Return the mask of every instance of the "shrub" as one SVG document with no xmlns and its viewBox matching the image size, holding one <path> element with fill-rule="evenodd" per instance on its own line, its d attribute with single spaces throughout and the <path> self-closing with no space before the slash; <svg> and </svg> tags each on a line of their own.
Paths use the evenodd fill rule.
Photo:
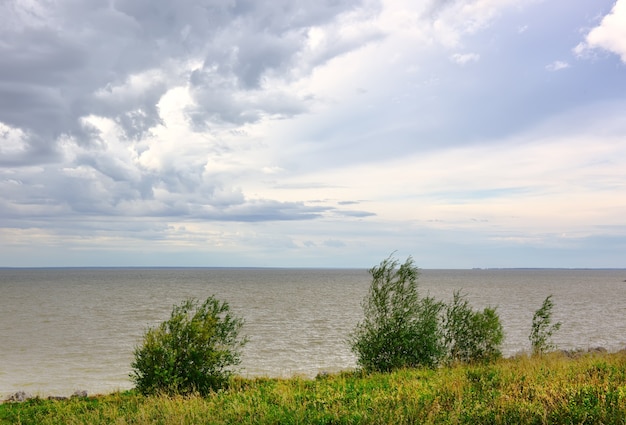
<svg viewBox="0 0 626 425">
<path fill-rule="evenodd" d="M 443 337 L 446 350 L 446 361 L 450 363 L 459 362 L 463 363 L 484 362 L 489 362 L 501 357 L 500 347 L 504 338 L 503 329 L 495 308 L 485 308 L 482 312 L 473 310 L 467 300 L 460 292 L 455 291 L 452 302 L 445 306 L 443 324 Z"/>
<path fill-rule="evenodd" d="M 562 322 L 552 323 L 552 311 L 554 304 L 551 299 L 553 295 L 549 295 L 545 299 L 539 309 L 535 311 L 532 321 L 532 326 L 529 338 L 531 345 L 533 355 L 540 355 L 548 351 L 555 349 L 555 345 L 551 343 L 551 338 L 554 332 L 559 331 Z"/>
<path fill-rule="evenodd" d="M 349 340 L 352 351 L 357 355 L 357 363 L 366 371 L 388 371 L 404 367 L 428 366 L 432 367 L 438 364 L 443 353 L 439 327 L 440 315 L 443 305 L 430 297 L 420 299 L 416 283 L 419 271 L 410 257 L 400 267 L 397 260 L 390 257 L 368 271 L 372 278 L 368 294 L 363 301 L 364 320 L 358 323 Z"/>
<path fill-rule="evenodd" d="M 366 371 L 385 371 L 406 367 L 434 367 L 443 362 L 487 362 L 501 357 L 500 347 L 504 337 L 503 330 L 499 317 L 494 308 L 486 308 L 482 311 L 474 311 L 466 300 L 459 292 L 455 292 L 452 302 L 448 305 L 429 297 L 420 298 L 417 286 L 419 271 L 410 256 L 402 266 L 390 256 L 378 266 L 369 270 L 372 280 L 368 293 L 363 301 L 364 319 L 358 323 L 349 340 L 352 351 L 356 354 L 358 365 Z"/>
<path fill-rule="evenodd" d="M 155 328 L 149 329 L 144 335 L 142 345 L 134 350 L 133 372 L 131 376 L 138 390 L 144 394 L 164 393 L 169 394 L 185 394 L 198 393 L 203 395 L 223 387 L 227 384 L 232 372 L 231 367 L 240 363 L 240 351 L 248 340 L 238 336 L 244 321 L 232 315 L 228 304 L 210 296 L 203 304 L 193 298 L 173 307 L 170 318 Z"/>
</svg>

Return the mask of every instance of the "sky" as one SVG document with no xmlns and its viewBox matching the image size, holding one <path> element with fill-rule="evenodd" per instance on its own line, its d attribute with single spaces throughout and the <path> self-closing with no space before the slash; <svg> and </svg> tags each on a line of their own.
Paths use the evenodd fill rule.
<svg viewBox="0 0 626 425">
<path fill-rule="evenodd" d="M 372 267 L 391 254 L 401 259 L 411 256 L 420 268 L 525 267 L 626 268 L 626 0 L 178 0 L 2 0 L 0 10 L 0 267 L 161 266 L 255 267 Z"/>
</svg>

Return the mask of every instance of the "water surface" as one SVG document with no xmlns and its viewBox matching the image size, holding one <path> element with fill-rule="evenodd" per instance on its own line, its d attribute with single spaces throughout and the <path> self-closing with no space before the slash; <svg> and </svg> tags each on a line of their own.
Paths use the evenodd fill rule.
<svg viewBox="0 0 626 425">
<path fill-rule="evenodd" d="M 246 320 L 244 332 L 251 339 L 244 351 L 240 374 L 251 376 L 290 376 L 295 374 L 313 376 L 320 372 L 354 368 L 355 360 L 346 343 L 347 336 L 362 317 L 361 302 L 371 281 L 365 270 L 285 269 L 213 269 L 209 268 L 155 269 L 0 269 L 0 398 L 19 390 L 42 395 L 68 395 L 78 389 L 98 393 L 133 387 L 129 377 L 133 348 L 138 344 L 145 329 L 167 319 L 172 306 L 189 297 L 203 299 L 210 295 L 230 303 L 232 311 Z M 562 348 L 586 348 L 601 346 L 614 350 L 626 347 L 626 270 L 518 270 L 423 270 L 419 280 L 421 293 L 449 301 L 454 290 L 462 290 L 475 307 L 497 306 L 505 331 L 504 355 L 511 355 L 529 348 L 528 336 L 533 313 L 547 295 L 553 294 L 555 319 L 564 324 L 553 340 Z"/>
</svg>

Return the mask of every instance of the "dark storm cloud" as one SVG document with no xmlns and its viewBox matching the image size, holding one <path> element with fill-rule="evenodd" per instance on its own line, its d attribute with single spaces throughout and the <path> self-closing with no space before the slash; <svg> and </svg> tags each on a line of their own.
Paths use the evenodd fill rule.
<svg viewBox="0 0 626 425">
<path fill-rule="evenodd" d="M 239 221 L 244 222 L 310 220 L 320 217 L 326 213 L 335 211 L 335 207 L 320 205 L 310 206 L 300 202 L 283 202 L 267 199 L 249 200 L 241 191 L 226 188 L 218 181 L 206 181 L 192 171 L 187 175 L 174 173 L 140 173 L 122 161 L 110 156 L 93 154 L 76 158 L 77 166 L 69 174 L 55 173 L 50 170 L 53 166 L 32 169 L 27 173 L 22 173 L 19 179 L 0 179 L 0 192 L 4 195 L 0 205 L 0 227 L 77 227 L 84 220 L 92 224 L 111 220 L 116 221 L 135 218 L 202 221 Z M 154 196 L 155 189 L 166 195 Z"/>
<path fill-rule="evenodd" d="M 64 215 L 125 217 L 142 216 L 234 221 L 312 220 L 331 208 L 312 208 L 301 204 L 247 199 L 239 189 L 229 189 L 228 177 L 203 175 L 205 163 L 195 158 L 166 161 L 157 169 L 141 166 L 133 156 L 150 148 L 149 137 L 157 126 L 165 124 L 157 103 L 173 87 L 187 87 L 196 104 L 185 109 L 192 128 L 201 132 L 216 123 L 235 127 L 267 117 L 288 117 L 304 113 L 310 98 L 265 86 L 266 78 L 285 82 L 305 75 L 333 57 L 372 39 L 371 33 L 345 43 L 338 37 L 334 45 L 322 46 L 313 54 L 308 51 L 308 31 L 315 26 L 336 28 L 343 14 L 353 12 L 368 17 L 378 12 L 378 3 L 367 0 L 332 0 L 316 2 L 280 0 L 270 2 L 193 0 L 125 0 L 95 1 L 61 0 L 57 2 L 8 0 L 0 4 L 0 131 L 0 188 L 3 194 L 2 218 Z M 94 116 L 111 120 L 120 127 L 123 146 L 111 140 L 85 118 Z M 8 132 L 19 135 L 9 139 Z"/>
<path fill-rule="evenodd" d="M 143 181 L 132 185 L 129 178 L 115 180 L 100 176 L 96 179 L 65 178 L 47 182 L 44 186 L 35 179 L 20 181 L 0 181 L 0 189 L 5 197 L 0 203 L 0 227 L 18 228 L 41 227 L 46 228 L 53 224 L 58 229 L 89 229 L 113 227 L 124 227 L 125 222 L 140 217 L 147 220 L 160 219 L 191 221 L 231 221 L 248 222 L 309 220 L 317 218 L 335 209 L 327 206 L 309 206 L 299 202 L 282 202 L 270 200 L 246 200 L 242 195 L 233 197 L 226 202 L 214 195 L 218 188 L 205 187 L 194 195 L 194 202 L 189 202 L 189 197 L 181 195 L 159 200 L 137 201 L 143 197 L 150 198 L 145 194 L 138 193 L 137 187 L 142 187 Z M 155 182 L 149 182 L 146 186 L 151 187 Z M 120 226 L 109 224 L 113 222 L 120 223 Z"/>
<path fill-rule="evenodd" d="M 308 30 L 314 26 L 324 24 L 337 25 L 332 23 L 338 14 L 361 6 L 352 1 L 314 3 L 300 2 L 274 2 L 270 5 L 257 2 L 238 4 L 231 25 L 221 28 L 207 45 L 202 67 L 193 71 L 190 78 L 191 92 L 199 107 L 188 110 L 197 128 L 204 129 L 204 121 L 217 120 L 238 125 L 257 121 L 264 116 L 290 117 L 302 113 L 308 108 L 307 99 L 293 94 L 271 90 L 261 92 L 265 76 L 270 79 L 279 76 L 287 81 L 311 70 L 336 56 L 356 48 L 380 37 L 378 33 L 364 33 L 356 40 L 342 40 L 339 36 L 332 44 L 326 45 L 318 52 L 308 52 Z M 374 7 L 369 13 L 376 12 Z"/>
<path fill-rule="evenodd" d="M 185 0 L 176 2 L 162 0 L 72 1 L 23 3 L 16 0 L 8 0 L 0 8 L 0 122 L 25 131 L 29 149 L 18 158 L 4 158 L 3 163 L 42 162 L 45 156 L 53 160 L 54 146 L 60 135 L 67 135 L 86 141 L 94 137 L 93 131 L 84 128 L 81 117 L 95 114 L 113 119 L 122 126 L 128 138 L 139 138 L 161 121 L 156 104 L 171 84 L 184 83 L 188 77 L 171 61 L 200 59 L 204 65 L 191 76 L 192 91 L 200 103 L 192 118 L 198 122 L 216 117 L 235 124 L 257 120 L 261 114 L 293 114 L 301 112 L 305 106 L 292 99 L 283 110 L 275 99 L 285 100 L 285 94 L 272 94 L 238 101 L 232 92 L 258 89 L 263 75 L 271 71 L 288 74 L 296 56 L 306 48 L 308 27 L 332 23 L 341 13 L 365 7 L 360 1 L 280 1 L 266 2 Z M 162 81 L 133 96 L 114 93 L 111 89 L 127 84 L 130 76 L 159 68 L 164 75 Z"/>
</svg>

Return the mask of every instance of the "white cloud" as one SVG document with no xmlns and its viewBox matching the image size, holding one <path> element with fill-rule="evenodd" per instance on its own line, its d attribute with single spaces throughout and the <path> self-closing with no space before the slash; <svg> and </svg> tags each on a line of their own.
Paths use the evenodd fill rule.
<svg viewBox="0 0 626 425">
<path fill-rule="evenodd" d="M 435 1 L 434 14 L 435 18 L 432 25 L 435 36 L 444 46 L 451 48 L 457 47 L 463 44 L 463 37 L 469 34 L 473 34 L 486 28 L 505 10 L 519 2 L 512 0 L 464 0 L 462 1 L 447 1 L 443 2 Z"/>
<path fill-rule="evenodd" d="M 617 0 L 609 14 L 604 17 L 599 25 L 591 30 L 586 36 L 584 41 L 575 47 L 574 52 L 579 55 L 584 55 L 587 50 L 599 48 L 607 50 L 620 56 L 622 61 L 626 63 L 626 0 Z"/>
<path fill-rule="evenodd" d="M 15 155 L 21 154 L 27 150 L 26 138 L 24 132 L 20 129 L 13 128 L 0 122 L 0 158 Z M 0 163 L 3 162 L 1 158 Z"/>
<path fill-rule="evenodd" d="M 558 60 L 553 62 L 546 66 L 546 69 L 550 71 L 557 71 L 568 68 L 570 67 L 569 63 L 562 61 Z"/>
<path fill-rule="evenodd" d="M 460 65 L 464 65 L 469 63 L 472 62 L 476 62 L 480 59 L 480 55 L 475 53 L 468 53 L 462 54 L 458 53 L 451 56 L 451 60 L 456 63 Z"/>
<path fill-rule="evenodd" d="M 292 177 L 286 182 L 300 187 L 296 190 L 265 188 L 267 197 L 297 198 L 366 199 L 361 208 L 377 214 L 367 222 L 378 221 L 405 223 L 419 222 L 422 226 L 440 229 L 475 228 L 549 232 L 558 230 L 567 232 L 590 231 L 596 225 L 620 225 L 623 221 L 623 210 L 626 206 L 626 197 L 615 198 L 615 190 L 625 190 L 626 172 L 615 159 L 626 156 L 626 143 L 614 134 L 599 136 L 601 129 L 611 128 L 616 117 L 591 125 L 574 114 L 562 119 L 571 127 L 551 130 L 538 128 L 496 145 L 490 144 L 442 149 L 428 153 L 422 152 L 391 160 L 383 160 Z M 307 189 L 298 183 L 316 180 L 320 185 Z M 578 120 L 579 126 L 570 125 Z"/>
</svg>

